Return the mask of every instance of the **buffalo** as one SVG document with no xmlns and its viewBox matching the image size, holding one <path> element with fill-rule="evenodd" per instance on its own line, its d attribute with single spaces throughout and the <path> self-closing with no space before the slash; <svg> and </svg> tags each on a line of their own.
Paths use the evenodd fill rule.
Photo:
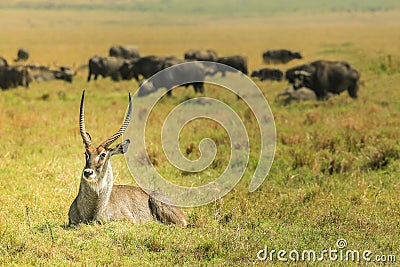
<svg viewBox="0 0 400 267">
<path fill-rule="evenodd" d="M 294 84 L 299 82 L 299 78 L 300 80 L 302 77 L 298 75 L 302 73 L 304 74 L 311 73 L 315 71 L 315 67 L 311 64 L 302 64 L 304 65 L 299 65 L 289 69 L 285 72 L 285 78 L 290 84 Z"/>
<path fill-rule="evenodd" d="M 257 77 L 262 81 L 266 80 L 270 80 L 281 81 L 283 76 L 283 72 L 282 71 L 278 69 L 263 68 L 261 69 L 252 71 L 251 77 Z"/>
<path fill-rule="evenodd" d="M 58 68 L 60 69 L 55 71 L 55 75 L 56 79 L 58 79 L 66 81 L 72 83 L 73 79 L 73 78 L 76 74 L 70 67 L 66 66 L 62 66 Z"/>
<path fill-rule="evenodd" d="M 123 79 L 129 79 L 134 78 L 139 83 L 141 82 L 140 75 L 145 79 L 149 78 L 153 75 L 160 71 L 164 68 L 165 58 L 151 55 L 150 56 L 140 57 L 142 58 L 125 61 L 123 65 L 120 68 L 120 72 Z"/>
<path fill-rule="evenodd" d="M 121 77 L 122 80 L 131 80 L 134 76 L 133 72 L 132 71 L 133 64 L 137 61 L 135 60 L 125 60 L 119 69 L 119 73 Z"/>
<path fill-rule="evenodd" d="M 162 57 L 151 55 L 150 56 L 140 57 L 142 58 L 125 61 L 119 71 L 121 75 L 122 79 L 128 80 L 134 78 L 139 83 L 141 82 L 140 75 L 144 80 L 149 78 L 158 72 L 166 68 L 183 62 L 183 61 L 173 56 L 167 57 Z"/>
<path fill-rule="evenodd" d="M 262 56 L 264 63 L 269 64 L 278 64 L 280 63 L 285 64 L 295 59 L 302 59 L 302 55 L 298 52 L 293 52 L 289 50 L 285 49 L 281 49 L 277 50 L 269 50 L 263 53 Z"/>
<path fill-rule="evenodd" d="M 112 57 L 118 57 L 126 59 L 131 59 L 138 58 L 140 57 L 140 53 L 138 48 L 135 46 L 130 45 L 128 46 L 114 45 L 116 46 L 112 46 L 109 50 L 109 56 Z"/>
<path fill-rule="evenodd" d="M 317 97 L 314 91 L 310 89 L 303 87 L 296 89 L 294 87 L 290 87 L 284 90 L 275 97 L 275 101 L 287 105 L 294 101 L 302 101 L 313 100 L 317 100 Z"/>
<path fill-rule="evenodd" d="M 213 61 L 213 62 L 217 61 L 218 57 L 216 52 L 213 50 L 207 49 L 209 50 L 192 50 L 186 51 L 184 55 L 184 59 L 189 60 L 208 61 Z"/>
<path fill-rule="evenodd" d="M 34 67 L 32 71 L 32 75 L 33 79 L 37 82 L 41 82 L 53 80 L 57 79 L 72 83 L 73 79 L 73 78 L 76 74 L 71 68 L 67 66 L 62 66 L 58 68 L 60 69 L 55 70 L 51 70 L 47 67 L 41 66 L 39 67 Z"/>
<path fill-rule="evenodd" d="M 124 62 L 124 59 L 116 57 L 109 57 L 95 56 L 91 58 L 90 57 L 88 65 L 89 69 L 87 80 L 88 82 L 91 80 L 91 76 L 94 75 L 94 80 L 97 80 L 99 74 L 103 77 L 110 77 L 115 81 L 119 81 L 121 78 L 120 69 Z"/>
<path fill-rule="evenodd" d="M 233 56 L 222 57 L 218 58 L 216 62 L 227 65 L 237 70 L 242 72 L 242 73 L 248 75 L 247 60 L 245 57 L 239 55 L 235 55 Z M 216 68 L 211 75 L 214 75 L 220 71 L 223 77 L 226 75 L 227 68 L 219 68 L 217 65 Z"/>
<path fill-rule="evenodd" d="M 29 52 L 28 49 L 24 48 L 19 48 L 17 54 L 17 58 L 14 60 L 15 62 L 24 61 L 28 60 L 29 56 Z"/>
<path fill-rule="evenodd" d="M 0 86 L 3 90 L 20 86 L 25 86 L 27 89 L 31 80 L 30 74 L 28 69 L 24 66 L 7 66 L 0 69 Z"/>
<path fill-rule="evenodd" d="M 169 73 L 166 75 L 141 83 L 141 87 L 140 87 L 138 92 L 138 96 L 145 96 L 161 88 L 166 88 L 168 96 L 171 96 L 172 89 L 180 85 L 181 85 L 182 81 L 187 79 L 191 80 L 196 81 L 191 83 L 183 84 L 184 87 L 193 86 L 195 93 L 204 93 L 204 81 L 208 71 L 204 65 L 199 62 L 194 62 L 191 64 L 184 64 L 178 65 L 171 69 Z"/>
<path fill-rule="evenodd" d="M 330 95 L 336 95 L 346 90 L 347 90 L 350 97 L 357 98 L 358 89 L 359 89 L 360 72 L 349 64 L 348 62 L 342 61 L 336 61 L 318 60 L 313 62 L 295 67 L 287 70 L 285 76 L 288 81 L 293 85 L 294 89 L 297 89 L 302 87 L 306 87 L 314 91 L 319 101 L 330 97 Z"/>
</svg>

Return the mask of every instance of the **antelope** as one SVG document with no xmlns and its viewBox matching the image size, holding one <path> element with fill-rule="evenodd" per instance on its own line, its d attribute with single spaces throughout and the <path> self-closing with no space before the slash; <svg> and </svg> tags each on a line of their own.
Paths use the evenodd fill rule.
<svg viewBox="0 0 400 267">
<path fill-rule="evenodd" d="M 152 221 L 159 221 L 166 224 L 174 224 L 179 226 L 186 227 L 187 223 L 184 215 L 181 209 L 177 207 L 165 204 L 162 200 L 166 200 L 166 197 L 155 191 L 148 193 L 138 187 L 126 185 L 113 185 L 114 179 L 110 161 L 111 156 L 126 153 L 130 143 L 129 139 L 125 140 L 114 147 L 110 148 L 111 144 L 115 142 L 125 131 L 130 121 L 132 110 L 132 104 L 130 94 L 129 97 L 129 105 L 127 114 L 122 125 L 118 131 L 108 139 L 96 147 L 92 143 L 91 136 L 86 132 L 84 118 L 84 101 L 85 91 L 83 91 L 80 106 L 80 115 L 79 122 L 80 132 L 85 148 L 86 161 L 85 166 L 82 172 L 78 194 L 70 207 L 69 214 L 69 225 L 76 225 L 82 223 L 100 222 L 100 223 L 117 220 L 126 220 L 134 223 L 138 223 Z"/>
</svg>

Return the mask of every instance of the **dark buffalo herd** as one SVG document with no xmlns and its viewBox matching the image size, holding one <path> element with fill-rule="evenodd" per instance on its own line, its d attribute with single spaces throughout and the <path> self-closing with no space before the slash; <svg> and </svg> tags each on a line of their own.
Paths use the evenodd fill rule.
<svg viewBox="0 0 400 267">
<path fill-rule="evenodd" d="M 17 58 L 13 60 L 17 65 L 10 65 L 4 57 L 0 57 L 0 88 L 4 90 L 21 86 L 28 88 L 32 81 L 38 82 L 42 82 L 52 80 L 63 80 L 72 83 L 74 77 L 79 69 L 73 70 L 68 66 L 60 66 L 55 69 L 52 69 L 48 66 L 39 65 L 30 63 L 22 64 L 21 62 L 29 59 L 29 51 L 25 48 L 20 48 L 17 53 Z"/>
<path fill-rule="evenodd" d="M 184 55 L 184 60 L 178 58 L 174 56 L 164 57 L 151 55 L 142 57 L 127 59 L 120 57 L 109 57 L 95 56 L 89 59 L 88 67 L 89 71 L 87 81 L 90 81 L 92 76 L 97 79 L 99 75 L 103 77 L 110 77 L 114 81 L 135 79 L 139 83 L 143 83 L 144 80 L 149 78 L 162 70 L 180 63 L 195 61 L 212 61 L 227 65 L 248 75 L 247 63 L 247 59 L 239 55 L 224 57 L 218 57 L 215 51 L 209 50 L 189 50 Z M 220 67 L 218 64 L 215 68 L 205 68 L 201 63 L 193 65 L 199 67 L 194 70 L 194 75 L 182 69 L 179 73 L 186 76 L 203 77 L 206 75 L 215 75 L 220 72 L 223 77 L 229 69 Z M 143 85 L 140 95 L 145 95 L 150 93 L 159 88 L 163 87 L 167 89 L 168 94 L 170 96 L 173 82 L 168 80 L 165 86 L 158 84 L 152 84 L 150 89 L 150 83 Z M 191 83 L 197 93 L 205 92 L 203 83 Z M 179 76 L 176 73 L 175 78 Z"/>
<path fill-rule="evenodd" d="M 204 80 L 204 76 L 213 76 L 220 73 L 223 78 L 228 72 L 238 70 L 247 76 L 248 72 L 247 58 L 241 55 L 219 56 L 216 51 L 210 49 L 204 50 L 198 50 L 192 49 L 185 52 L 182 60 L 174 56 L 157 56 L 153 55 L 141 56 L 138 47 L 130 45 L 115 45 L 110 47 L 108 56 L 93 56 L 84 67 L 88 69 L 87 82 L 91 81 L 93 76 L 96 81 L 99 75 L 104 78 L 109 77 L 114 81 L 135 79 L 138 83 L 142 85 L 139 91 L 140 96 L 148 95 L 160 88 L 165 88 L 170 96 L 172 88 L 176 87 L 179 75 Z M 307 100 L 315 99 L 323 100 L 347 90 L 350 97 L 357 99 L 360 81 L 360 72 L 346 61 L 338 61 L 318 60 L 290 68 L 285 71 L 275 68 L 263 68 L 252 71 L 250 76 L 261 81 L 269 80 L 274 81 L 280 81 L 284 79 L 292 86 L 279 94 L 277 98 L 288 96 L 292 99 Z M 46 66 L 38 66 L 31 64 L 10 66 L 5 58 L 0 57 L 0 88 L 5 89 L 21 86 L 28 87 L 31 81 L 42 82 L 56 79 L 71 82 L 79 70 L 66 66 L 51 70 Z M 265 51 L 261 56 L 265 64 L 285 64 L 295 59 L 302 59 L 300 52 L 295 52 L 285 49 Z M 167 68 L 181 63 L 198 61 L 190 71 L 181 67 L 174 68 L 174 74 L 162 82 L 166 83 L 160 85 L 160 81 L 146 82 L 150 77 Z M 30 57 L 27 48 L 20 48 L 14 61 L 18 62 L 25 61 Z M 204 82 L 196 82 L 185 86 L 192 85 L 196 93 L 204 93 Z M 206 68 L 202 61 L 208 61 L 220 63 Z M 226 65 L 232 68 L 224 67 Z"/>
</svg>

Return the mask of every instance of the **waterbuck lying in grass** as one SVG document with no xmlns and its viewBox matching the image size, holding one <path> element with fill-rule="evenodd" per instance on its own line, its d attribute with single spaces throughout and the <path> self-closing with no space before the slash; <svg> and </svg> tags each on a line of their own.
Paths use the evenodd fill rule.
<svg viewBox="0 0 400 267">
<path fill-rule="evenodd" d="M 85 131 L 84 114 L 84 90 L 81 98 L 79 126 L 80 124 L 80 131 L 85 147 L 86 163 L 82 173 L 79 191 L 77 196 L 71 205 L 69 212 L 69 225 L 75 225 L 80 223 L 99 222 L 100 223 L 113 220 L 127 220 L 136 223 L 157 220 L 163 223 L 170 224 L 174 224 L 185 227 L 188 226 L 182 210 L 177 207 L 168 205 L 154 198 L 157 194 L 158 199 L 166 199 L 157 192 L 147 193 L 138 187 L 123 185 L 113 185 L 114 178 L 110 162 L 110 158 L 115 155 L 126 153 L 130 144 L 130 140 L 126 140 L 112 148 L 109 146 L 115 141 L 122 136 L 128 125 L 131 117 L 132 107 L 130 101 L 127 115 L 120 129 L 112 136 L 97 147 L 93 146 L 90 135 Z"/>
</svg>

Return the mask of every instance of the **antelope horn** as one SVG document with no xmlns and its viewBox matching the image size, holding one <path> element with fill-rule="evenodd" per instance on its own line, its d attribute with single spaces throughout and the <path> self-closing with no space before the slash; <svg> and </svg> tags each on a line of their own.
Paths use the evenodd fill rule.
<svg viewBox="0 0 400 267">
<path fill-rule="evenodd" d="M 83 142 L 86 148 L 92 145 L 91 142 L 91 140 L 87 132 L 86 133 L 84 118 L 84 97 L 85 91 L 83 91 L 81 99 L 80 110 L 80 121 L 79 119 L 80 133 L 82 137 L 83 141 Z"/>
<path fill-rule="evenodd" d="M 124 121 L 120 129 L 113 135 L 108 139 L 101 144 L 102 147 L 107 148 L 125 132 L 126 128 L 127 128 L 131 118 L 132 108 L 131 96 L 129 92 L 129 102 L 128 111 Z"/>
</svg>

